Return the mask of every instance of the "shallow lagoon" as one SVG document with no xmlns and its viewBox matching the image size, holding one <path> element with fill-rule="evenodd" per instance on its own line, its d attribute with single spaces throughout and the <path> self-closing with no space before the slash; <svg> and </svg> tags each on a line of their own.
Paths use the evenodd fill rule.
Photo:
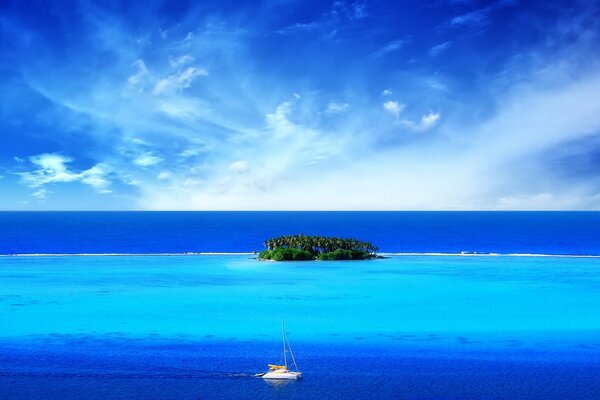
<svg viewBox="0 0 600 400">
<path fill-rule="evenodd" d="M 600 258 L 477 256 L 399 256 L 367 262 L 312 262 L 290 263 L 259 262 L 247 255 L 205 256 L 122 256 L 0 257 L 0 398 L 83 398 L 92 393 L 99 398 L 310 398 L 318 395 L 322 398 L 377 398 L 383 396 L 411 399 L 446 398 L 574 398 L 597 398 L 600 393 L 600 311 Z M 279 358 L 280 320 L 286 319 L 288 333 L 306 380 L 275 387 L 251 376 Z"/>
</svg>

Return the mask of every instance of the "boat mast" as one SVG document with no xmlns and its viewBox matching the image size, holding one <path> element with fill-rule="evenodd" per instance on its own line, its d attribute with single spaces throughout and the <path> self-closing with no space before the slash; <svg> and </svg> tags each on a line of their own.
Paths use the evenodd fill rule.
<svg viewBox="0 0 600 400">
<path fill-rule="evenodd" d="M 299 369 L 294 356 L 292 350 L 291 346 L 288 340 L 288 346 L 290 354 L 292 358 L 293 364 L 297 372 Z"/>
<path fill-rule="evenodd" d="M 285 337 L 285 333 L 284 322 L 282 319 L 282 334 L 283 346 L 284 364 L 287 367 L 286 347 Z"/>
</svg>

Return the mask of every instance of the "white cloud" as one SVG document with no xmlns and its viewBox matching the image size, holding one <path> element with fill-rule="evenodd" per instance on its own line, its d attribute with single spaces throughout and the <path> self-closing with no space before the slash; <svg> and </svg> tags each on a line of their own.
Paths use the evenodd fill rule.
<svg viewBox="0 0 600 400">
<path fill-rule="evenodd" d="M 447 85 L 440 78 L 436 76 L 431 76 L 433 77 L 428 77 L 423 79 L 423 83 L 430 88 L 437 90 L 444 91 L 448 91 L 449 89 Z"/>
<path fill-rule="evenodd" d="M 139 59 L 132 65 L 137 68 L 137 72 L 133 75 L 131 75 L 128 79 L 128 83 L 133 86 L 140 84 L 145 77 L 148 76 L 148 70 L 143 60 Z"/>
<path fill-rule="evenodd" d="M 357 19 L 362 19 L 367 17 L 368 16 L 367 7 L 365 3 L 364 2 L 360 2 L 356 1 L 358 2 L 353 3 L 352 8 L 353 14 L 350 18 Z"/>
<path fill-rule="evenodd" d="M 446 50 L 450 47 L 450 42 L 446 42 L 439 44 L 430 48 L 429 53 L 432 56 L 436 56 L 440 54 Z"/>
<path fill-rule="evenodd" d="M 437 124 L 441 117 L 439 113 L 430 112 L 424 115 L 423 115 L 419 123 L 419 127 L 423 130 L 427 130 L 431 128 Z"/>
<path fill-rule="evenodd" d="M 182 188 L 194 188 L 199 186 L 205 182 L 201 179 L 192 177 L 187 177 L 183 179 L 182 179 L 180 183 Z"/>
<path fill-rule="evenodd" d="M 395 40 L 387 43 L 381 48 L 374 52 L 372 54 L 373 57 L 381 57 L 389 53 L 395 52 L 401 50 L 404 46 L 406 44 L 406 40 Z"/>
<path fill-rule="evenodd" d="M 243 173 L 249 170 L 248 162 L 245 160 L 239 160 L 234 162 L 229 165 L 229 170 L 239 173 Z"/>
<path fill-rule="evenodd" d="M 382 95 L 385 96 L 389 96 L 393 94 L 392 90 L 388 89 L 384 89 L 382 92 Z"/>
<path fill-rule="evenodd" d="M 200 149 L 191 147 L 184 150 L 180 153 L 179 154 L 180 157 L 185 158 L 195 157 L 201 153 Z"/>
<path fill-rule="evenodd" d="M 309 34 L 321 33 L 324 38 L 329 39 L 335 38 L 339 32 L 345 25 L 353 23 L 358 20 L 368 17 L 367 4 L 363 1 L 355 1 L 351 3 L 342 1 L 334 1 L 330 10 L 322 14 L 313 21 L 295 23 L 275 31 L 278 33 L 284 35 Z"/>
<path fill-rule="evenodd" d="M 383 108 L 388 112 L 395 116 L 396 118 L 397 119 L 402 111 L 404 110 L 405 106 L 404 104 L 398 103 L 400 102 L 389 100 L 391 101 L 384 102 L 383 104 Z"/>
<path fill-rule="evenodd" d="M 274 131 L 276 137 L 280 137 L 289 135 L 294 132 L 294 126 L 288 118 L 288 114 L 290 113 L 291 109 L 291 103 L 285 102 L 276 107 L 275 113 L 266 114 L 265 118 L 267 125 L 270 129 Z"/>
<path fill-rule="evenodd" d="M 158 174 L 157 179 L 162 180 L 166 180 L 172 177 L 174 175 L 169 171 L 162 171 Z"/>
<path fill-rule="evenodd" d="M 455 17 L 450 20 L 450 25 L 455 26 L 483 26 L 489 24 L 491 21 L 489 14 L 491 7 L 487 7 L 477 10 L 461 15 Z"/>
<path fill-rule="evenodd" d="M 158 95 L 174 91 L 179 91 L 190 87 L 194 79 L 199 76 L 207 76 L 208 72 L 206 69 L 193 67 L 189 67 L 158 81 L 155 86 L 153 91 L 154 95 Z"/>
<path fill-rule="evenodd" d="M 80 175 L 80 179 L 82 183 L 87 184 L 95 188 L 98 192 L 103 193 L 109 193 L 112 191 L 107 188 L 110 186 L 110 181 L 106 177 L 110 172 L 109 168 L 104 164 L 100 163 L 87 170 L 83 171 Z"/>
<path fill-rule="evenodd" d="M 327 113 L 334 114 L 341 113 L 348 109 L 349 105 L 350 104 L 346 103 L 335 101 L 331 101 L 328 105 L 325 111 Z"/>
<path fill-rule="evenodd" d="M 150 153 L 145 153 L 140 155 L 136 158 L 133 161 L 134 164 L 139 166 L 146 167 L 154 165 L 159 163 L 163 161 L 163 159 Z"/>
<path fill-rule="evenodd" d="M 73 161 L 72 158 L 63 156 L 58 154 L 42 154 L 30 157 L 30 162 L 39 168 L 32 172 L 22 173 L 21 176 L 24 182 L 31 187 L 39 187 L 45 184 L 61 182 L 72 182 L 79 179 L 79 174 L 69 171 L 65 164 Z"/>
<path fill-rule="evenodd" d="M 332 137 L 325 133 L 307 126 L 314 122 L 314 114 L 305 112 L 304 104 L 296 108 L 296 103 L 287 101 L 280 104 L 270 113 L 265 114 L 263 127 L 250 131 L 246 131 L 234 138 L 229 138 L 232 142 L 219 159 L 214 159 L 207 164 L 184 170 L 173 171 L 173 177 L 169 182 L 169 191 L 161 190 L 160 182 L 155 182 L 156 188 L 146 188 L 143 200 L 144 207 L 154 209 L 162 207 L 178 209 L 184 204 L 194 204 L 198 207 L 209 209 L 215 208 L 214 199 L 221 199 L 219 208 L 226 209 L 232 204 L 223 198 L 235 198 L 241 201 L 247 196 L 254 201 L 254 193 L 270 193 L 277 187 L 313 171 L 321 169 L 322 164 L 330 165 L 331 159 L 341 153 L 350 157 L 349 146 L 355 143 L 340 136 Z M 257 206 L 253 202 L 250 207 Z M 174 203 L 179 199 L 179 205 Z"/>
<path fill-rule="evenodd" d="M 169 64 L 174 68 L 178 68 L 183 66 L 193 61 L 194 61 L 194 57 L 190 54 L 185 54 L 181 56 L 176 58 L 169 58 Z"/>
<path fill-rule="evenodd" d="M 40 189 L 31 194 L 31 195 L 39 200 L 45 200 L 48 192 L 47 191 L 46 189 Z"/>
<path fill-rule="evenodd" d="M 488 6 L 478 9 L 472 11 L 455 17 L 450 20 L 450 26 L 479 27 L 484 27 L 490 25 L 492 21 L 491 14 L 500 9 L 517 5 L 519 1 L 507 0 L 500 0 Z"/>
<path fill-rule="evenodd" d="M 423 115 L 419 121 L 420 122 L 415 122 L 411 120 L 407 119 L 403 119 L 400 123 L 409 129 L 417 131 L 425 131 L 429 130 L 435 126 L 439 121 L 441 117 L 440 113 L 430 112 Z"/>
<path fill-rule="evenodd" d="M 128 140 L 128 141 L 135 145 L 140 146 L 149 146 L 149 143 L 146 141 L 138 137 L 134 137 L 129 139 Z"/>
<path fill-rule="evenodd" d="M 314 32 L 320 29 L 325 24 L 318 21 L 314 21 L 309 23 L 296 23 L 286 27 L 282 29 L 277 30 L 276 32 L 283 35 L 290 35 L 307 32 Z"/>
<path fill-rule="evenodd" d="M 32 188 L 40 188 L 48 184 L 78 182 L 94 187 L 99 193 L 107 193 L 111 191 L 107 189 L 111 183 L 107 177 L 111 171 L 106 165 L 99 163 L 88 169 L 78 173 L 69 170 L 66 164 L 71 163 L 74 159 L 59 154 L 49 153 L 30 157 L 30 162 L 38 168 L 34 171 L 18 173 L 25 184 Z M 40 198 L 45 196 L 46 190 L 38 190 L 36 197 Z"/>
</svg>

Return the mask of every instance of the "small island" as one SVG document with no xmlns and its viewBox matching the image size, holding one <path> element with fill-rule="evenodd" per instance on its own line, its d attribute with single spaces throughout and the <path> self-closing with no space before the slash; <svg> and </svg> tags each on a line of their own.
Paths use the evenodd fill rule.
<svg viewBox="0 0 600 400">
<path fill-rule="evenodd" d="M 287 261 L 312 261 L 316 260 L 323 261 L 346 260 L 368 260 L 381 257 L 374 253 L 379 249 L 371 243 L 348 238 L 313 236 L 301 235 L 282 236 L 266 240 L 264 244 L 267 250 L 261 251 L 258 256 L 258 260 Z"/>
</svg>

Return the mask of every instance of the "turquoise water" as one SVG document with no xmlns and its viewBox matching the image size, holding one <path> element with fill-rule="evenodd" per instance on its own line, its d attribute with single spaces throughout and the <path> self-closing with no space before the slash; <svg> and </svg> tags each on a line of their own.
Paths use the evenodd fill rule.
<svg viewBox="0 0 600 400">
<path fill-rule="evenodd" d="M 573 339 L 591 332 L 600 332 L 600 258 L 414 256 L 398 256 L 370 262 L 315 262 L 285 263 L 260 262 L 247 255 L 227 256 L 166 256 L 0 257 L 0 314 L 10 319 L 12 324 L 0 324 L 0 337 L 6 338 L 50 334 L 117 334 L 136 337 L 157 334 L 164 338 L 179 337 L 196 340 L 206 337 L 252 340 L 274 340 L 278 338 L 280 321 L 285 318 L 293 340 L 314 342 L 351 341 L 356 335 L 369 342 L 385 341 L 383 334 L 395 335 L 403 333 L 453 335 L 457 333 L 476 336 L 491 334 L 508 337 L 536 337 Z"/>
<path fill-rule="evenodd" d="M 600 258 L 477 256 L 398 256 L 375 261 L 278 263 L 257 261 L 246 255 L 206 256 L 124 256 L 0 257 L 0 390 L 1 398 L 84 398 L 82 391 L 103 383 L 102 398 L 205 398 L 216 390 L 231 398 L 312 397 L 335 398 L 343 394 L 330 388 L 354 376 L 352 384 L 343 385 L 347 397 L 394 396 L 404 398 L 562 398 L 567 393 L 578 393 L 580 398 L 593 398 L 600 393 L 600 371 L 597 361 L 600 350 Z M 280 325 L 282 318 L 306 379 L 298 385 L 274 388 L 249 376 L 264 369 L 265 363 L 279 361 Z M 403 376 L 375 391 L 369 388 L 380 378 L 378 360 L 385 360 L 385 373 Z M 162 384 L 152 389 L 151 379 L 160 379 Z M 335 363 L 335 373 L 323 365 Z M 38 382 L 38 391 L 31 386 L 31 380 Z M 568 384 L 556 385 L 568 376 Z"/>
</svg>

